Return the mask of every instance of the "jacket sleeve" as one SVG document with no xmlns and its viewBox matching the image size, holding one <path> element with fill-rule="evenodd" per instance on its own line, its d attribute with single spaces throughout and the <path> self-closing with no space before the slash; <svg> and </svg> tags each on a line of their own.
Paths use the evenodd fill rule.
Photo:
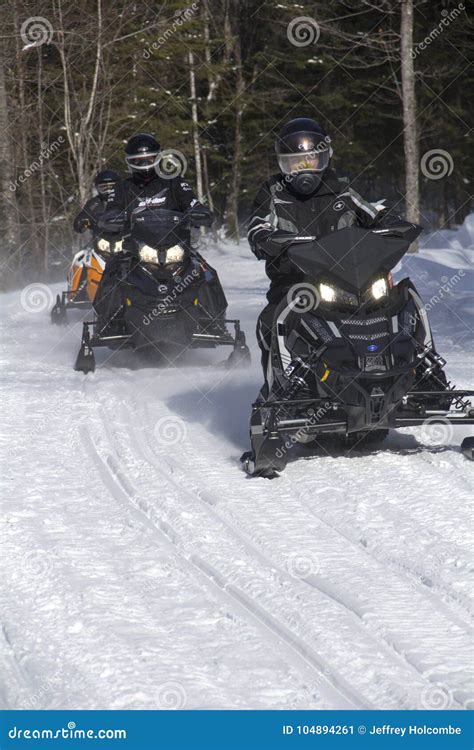
<svg viewBox="0 0 474 750">
<path fill-rule="evenodd" d="M 214 217 L 208 207 L 198 200 L 190 184 L 181 177 L 177 177 L 174 182 L 174 196 L 178 209 L 184 213 L 193 210 L 199 210 L 203 215 L 203 221 L 198 223 L 202 226 L 211 226 Z M 204 216 L 207 213 L 207 217 Z"/>
<path fill-rule="evenodd" d="M 388 227 L 397 225 L 403 222 L 402 218 L 394 211 L 386 207 L 381 203 L 375 205 L 365 200 L 361 195 L 351 188 L 349 188 L 348 193 L 354 208 L 358 225 L 362 227 L 367 228 L 378 226 L 383 227 Z"/>
<path fill-rule="evenodd" d="M 274 212 L 272 198 L 268 183 L 264 183 L 257 194 L 252 209 L 247 236 L 251 249 L 258 259 L 266 258 L 268 254 L 265 247 L 266 242 L 275 230 L 277 226 L 277 218 Z"/>
</svg>

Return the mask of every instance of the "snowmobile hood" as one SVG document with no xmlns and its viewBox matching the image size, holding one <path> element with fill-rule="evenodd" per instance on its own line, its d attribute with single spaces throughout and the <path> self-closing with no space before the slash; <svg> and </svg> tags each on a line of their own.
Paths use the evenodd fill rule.
<svg viewBox="0 0 474 750">
<path fill-rule="evenodd" d="M 406 253 L 410 244 L 421 231 L 421 227 L 402 221 L 399 226 L 387 228 L 378 228 L 369 230 L 357 227 L 348 227 L 314 240 L 293 244 L 288 251 L 288 258 L 309 277 L 330 276 L 357 293 L 362 291 L 373 277 L 379 273 L 388 273 Z"/>
<path fill-rule="evenodd" d="M 154 248 L 165 249 L 177 244 L 187 244 L 189 241 L 189 230 L 187 224 L 187 217 L 183 213 L 167 209 L 162 209 L 143 207 L 133 211 L 131 225 L 132 229 L 131 233 L 134 240 L 141 241 Z"/>
</svg>

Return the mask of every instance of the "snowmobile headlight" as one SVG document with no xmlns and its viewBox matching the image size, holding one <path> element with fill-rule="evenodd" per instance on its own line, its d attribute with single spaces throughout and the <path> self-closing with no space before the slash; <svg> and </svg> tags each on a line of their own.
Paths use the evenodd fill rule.
<svg viewBox="0 0 474 750">
<path fill-rule="evenodd" d="M 336 299 L 336 292 L 335 288 L 329 285 L 321 283 L 319 286 L 320 295 L 322 300 L 326 302 L 334 302 Z"/>
<path fill-rule="evenodd" d="M 177 244 L 166 250 L 166 255 L 165 264 L 173 264 L 182 262 L 184 260 L 185 252 L 181 246 Z"/>
<path fill-rule="evenodd" d="M 371 291 L 373 298 L 377 300 L 387 295 L 388 293 L 388 286 L 387 279 L 382 277 L 374 282 L 371 287 Z"/>
<path fill-rule="evenodd" d="M 324 283 L 319 283 L 319 290 L 321 301 L 336 304 L 347 306 L 357 307 L 359 303 L 358 296 L 344 289 Z"/>
<path fill-rule="evenodd" d="M 143 245 L 139 251 L 139 259 L 145 263 L 158 264 L 159 262 L 158 251 L 155 249 L 147 245 Z"/>
<path fill-rule="evenodd" d="M 100 238 L 97 243 L 97 246 L 98 250 L 105 253 L 109 253 L 111 250 L 111 245 L 109 241 L 103 238 Z"/>
<path fill-rule="evenodd" d="M 113 248 L 113 252 L 116 253 L 122 252 L 123 248 L 123 242 L 122 240 L 118 240 L 114 242 Z"/>
</svg>

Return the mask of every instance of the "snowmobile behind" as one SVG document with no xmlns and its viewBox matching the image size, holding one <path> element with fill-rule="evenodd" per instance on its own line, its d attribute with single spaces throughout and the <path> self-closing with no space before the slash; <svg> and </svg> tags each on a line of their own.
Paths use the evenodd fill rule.
<svg viewBox="0 0 474 750">
<path fill-rule="evenodd" d="M 106 264 L 114 254 L 122 252 L 122 239 L 118 236 L 109 236 L 109 238 L 98 236 L 94 240 L 93 246 L 80 250 L 73 258 L 68 276 L 68 289 L 57 295 L 55 304 L 51 311 L 51 322 L 59 324 L 67 323 L 67 309 L 91 309 Z"/>
<path fill-rule="evenodd" d="M 86 373 L 95 369 L 94 348 L 104 346 L 114 349 L 125 347 L 155 356 L 166 363 L 176 362 L 185 351 L 192 348 L 214 348 L 223 345 L 233 347 L 227 362 L 229 366 L 249 363 L 250 355 L 239 320 L 226 320 L 227 301 L 216 272 L 199 253 L 192 249 L 189 240 L 189 227 L 198 225 L 201 217 L 197 211 L 185 214 L 167 209 L 140 207 L 133 212 L 130 235 L 127 239 L 127 251 L 111 261 L 94 303 L 98 320 L 84 323 L 82 341 L 75 368 Z M 235 327 L 232 335 L 227 328 L 228 323 Z"/>
<path fill-rule="evenodd" d="M 474 391 L 457 391 L 447 381 L 443 371 L 445 362 L 435 351 L 426 310 L 412 282 L 407 277 L 393 286 L 391 272 L 422 229 L 403 221 L 398 227 L 367 230 L 350 226 L 318 239 L 288 234 L 280 238 L 290 260 L 305 276 L 305 281 L 294 286 L 276 309 L 269 362 L 268 387 L 264 387 L 253 406 L 250 423 L 251 449 L 240 458 L 249 475 L 272 477 L 285 468 L 290 448 L 296 443 L 317 445 L 323 435 L 339 436 L 351 444 L 380 443 L 390 429 L 424 424 L 427 420 L 452 425 L 474 424 L 474 408 L 467 399 Z M 462 445 L 463 454 L 472 459 L 473 438 L 466 438 Z"/>
</svg>

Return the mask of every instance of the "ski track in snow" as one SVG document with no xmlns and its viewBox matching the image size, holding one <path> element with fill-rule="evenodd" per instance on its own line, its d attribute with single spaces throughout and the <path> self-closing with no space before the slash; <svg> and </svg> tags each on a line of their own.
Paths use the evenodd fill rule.
<svg viewBox="0 0 474 750">
<path fill-rule="evenodd" d="M 3 295 L 4 462 L 0 646 L 0 708 L 17 708 L 458 708 L 472 707 L 472 685 L 469 666 L 472 652 L 471 527 L 473 465 L 462 457 L 457 446 L 469 430 L 457 430 L 445 446 L 430 446 L 418 427 L 391 434 L 380 451 L 369 453 L 355 450 L 348 455 L 294 448 L 286 471 L 277 480 L 249 479 L 240 470 L 238 457 L 247 446 L 249 407 L 260 386 L 259 359 L 254 336 L 255 319 L 264 303 L 265 276 L 245 245 L 227 247 L 207 253 L 219 272 L 230 302 L 229 317 L 241 317 L 254 360 L 251 369 L 228 371 L 214 367 L 228 352 L 193 352 L 183 369 L 156 369 L 138 361 L 131 352 L 97 351 L 97 372 L 86 377 L 71 370 L 81 332 L 80 318 L 72 312 L 67 328 L 53 328 L 41 303 L 34 313 L 16 291 Z M 472 387 L 473 276 L 466 248 L 443 264 L 443 251 L 437 248 L 434 256 L 409 257 L 401 271 L 410 273 L 426 301 L 460 267 L 465 274 L 430 311 L 438 348 L 448 361 L 447 374 L 461 387 Z"/>
</svg>

